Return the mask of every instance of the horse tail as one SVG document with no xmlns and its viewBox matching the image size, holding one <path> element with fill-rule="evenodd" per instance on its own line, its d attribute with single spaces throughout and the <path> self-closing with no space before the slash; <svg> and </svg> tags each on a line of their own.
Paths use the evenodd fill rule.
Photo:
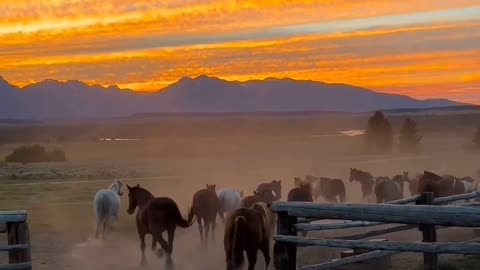
<svg viewBox="0 0 480 270">
<path fill-rule="evenodd" d="M 178 207 L 176 207 L 175 212 L 175 214 L 177 222 L 177 226 L 181 227 L 182 228 L 187 228 L 191 226 L 195 222 L 194 217 L 195 216 L 193 210 L 192 206 L 189 211 L 187 220 L 185 220 L 182 216 Z"/>
<path fill-rule="evenodd" d="M 245 231 L 247 230 L 248 223 L 245 216 L 239 216 L 235 218 L 233 225 L 234 226 L 233 235 L 232 247 L 231 262 L 236 270 L 243 265 L 244 261 L 243 250 L 244 252 L 244 239 L 246 239 Z"/>
<path fill-rule="evenodd" d="M 108 202 L 106 199 L 104 194 L 102 193 L 97 193 L 95 197 L 94 204 L 95 215 L 98 223 L 99 222 L 102 221 L 107 218 L 109 209 Z"/>
</svg>

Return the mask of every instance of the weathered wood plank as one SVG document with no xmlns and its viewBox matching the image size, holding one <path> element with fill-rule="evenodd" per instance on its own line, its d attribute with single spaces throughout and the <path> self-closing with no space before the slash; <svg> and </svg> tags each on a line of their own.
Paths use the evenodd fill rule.
<svg viewBox="0 0 480 270">
<path fill-rule="evenodd" d="M 29 227 L 26 222 L 21 222 L 11 223 L 7 223 L 8 244 L 13 245 L 26 244 L 28 249 L 14 250 L 9 250 L 9 263 L 18 263 L 29 262 L 31 261 L 30 244 Z"/>
<path fill-rule="evenodd" d="M 384 204 L 400 204 L 398 205 L 412 203 L 416 201 L 421 195 L 415 195 L 408 198 L 405 198 L 397 200 L 387 202 Z"/>
<path fill-rule="evenodd" d="M 0 211 L 0 223 L 15 222 L 25 222 L 27 219 L 27 211 L 23 210 L 18 210 L 20 211 Z"/>
<path fill-rule="evenodd" d="M 449 243 L 439 242 L 435 243 L 413 242 L 375 242 L 371 241 L 349 240 L 323 239 L 308 238 L 293 236 L 278 235 L 273 238 L 278 242 L 291 243 L 295 244 L 298 246 L 322 246 L 340 248 L 352 248 L 376 250 L 383 250 L 392 251 L 426 253 L 424 252 L 440 254 L 444 253 L 451 254 L 480 254 L 480 244 L 467 242 L 461 243 Z"/>
<path fill-rule="evenodd" d="M 296 270 L 296 262 L 297 250 L 295 245 L 291 243 L 279 242 L 274 243 L 274 264 L 276 269 L 281 270 Z M 284 212 L 282 212 L 277 214 L 277 233 L 280 235 L 295 236 L 296 232 L 292 226 L 297 222 L 297 217 L 286 215 L 288 214 Z"/>
<path fill-rule="evenodd" d="M 368 260 L 382 258 L 382 257 L 391 256 L 402 252 L 398 251 L 373 251 L 368 253 L 352 256 L 352 257 L 337 259 L 325 263 L 319 264 L 306 266 L 298 268 L 298 270 L 324 270 L 329 269 L 340 266 Z"/>
<path fill-rule="evenodd" d="M 463 200 L 471 199 L 475 198 L 480 197 L 480 191 L 476 191 L 474 192 L 456 195 L 445 197 L 438 198 L 434 199 L 433 205 L 434 204 L 443 204 L 456 201 Z"/>
<path fill-rule="evenodd" d="M 275 202 L 272 207 L 273 212 L 286 212 L 290 215 L 298 217 L 315 217 L 325 219 L 358 220 L 388 223 L 427 225 L 453 226 L 464 227 L 480 227 L 480 211 L 474 207 L 456 206 L 407 205 L 373 204 L 333 204 L 319 203 L 297 202 Z"/>
<path fill-rule="evenodd" d="M 14 245 L 0 245 L 0 250 L 1 252 L 6 251 L 15 251 L 24 250 L 29 248 L 29 245 L 27 244 L 18 244 Z"/>
<path fill-rule="evenodd" d="M 417 228 L 417 225 L 400 225 L 398 226 L 382 229 L 371 231 L 359 234 L 345 236 L 333 237 L 328 239 L 336 239 L 355 240 L 359 240 L 372 237 L 391 233 L 409 230 L 416 228 Z"/>
<path fill-rule="evenodd" d="M 7 264 L 0 264 L 0 270 L 28 270 L 32 269 L 32 265 L 31 262 L 25 262 L 25 263 Z"/>
<path fill-rule="evenodd" d="M 294 224 L 295 228 L 299 231 L 307 231 L 326 230 L 330 230 L 345 229 L 363 227 L 369 227 L 374 226 L 385 225 L 385 223 L 379 222 L 375 222 L 353 221 L 344 221 L 346 222 L 338 223 L 333 223 L 327 224 L 329 223 L 303 224 Z"/>
<path fill-rule="evenodd" d="M 335 259 L 324 263 L 313 265 L 301 267 L 297 270 L 324 270 L 333 268 L 358 262 L 362 262 L 362 261 L 380 258 L 387 256 L 391 256 L 402 252 L 398 251 L 382 251 L 378 250 L 367 253 L 358 255 L 346 258 Z M 459 243 L 463 243 L 478 242 L 480 239 L 475 239 Z"/>
</svg>

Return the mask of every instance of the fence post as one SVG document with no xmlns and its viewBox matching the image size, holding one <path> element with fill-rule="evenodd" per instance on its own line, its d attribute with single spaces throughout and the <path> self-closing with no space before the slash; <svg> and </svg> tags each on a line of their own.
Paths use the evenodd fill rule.
<svg viewBox="0 0 480 270">
<path fill-rule="evenodd" d="M 276 242 L 274 246 L 274 265 L 277 270 L 296 270 L 296 245 L 289 243 Z M 277 235 L 291 235 L 296 236 L 296 231 L 293 225 L 297 223 L 297 217 L 290 216 L 285 212 L 279 212 L 277 222 Z"/>
<path fill-rule="evenodd" d="M 26 244 L 30 245 L 29 232 L 29 228 L 27 222 L 9 222 L 7 224 L 8 244 L 11 245 L 22 244 Z M 9 251 L 9 262 L 10 264 L 27 262 L 31 262 L 30 246 L 29 248 L 25 250 Z"/>
<path fill-rule="evenodd" d="M 418 227 L 422 232 L 423 242 L 437 242 L 437 236 L 436 229 L 435 225 L 422 225 Z M 438 270 L 438 255 L 434 253 L 424 253 L 424 270 Z M 434 198 L 434 193 L 430 192 L 426 193 L 422 193 L 420 197 L 416 202 L 417 205 L 432 205 Z"/>
</svg>

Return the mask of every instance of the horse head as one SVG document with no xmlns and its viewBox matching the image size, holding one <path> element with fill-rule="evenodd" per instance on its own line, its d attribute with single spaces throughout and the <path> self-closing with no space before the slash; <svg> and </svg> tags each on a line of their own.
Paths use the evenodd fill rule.
<svg viewBox="0 0 480 270">
<path fill-rule="evenodd" d="M 118 187 L 117 192 L 118 195 L 121 196 L 123 195 L 123 183 L 119 180 L 117 180 L 115 181 Z"/>
<path fill-rule="evenodd" d="M 358 174 L 358 170 L 355 168 L 350 168 L 350 174 L 349 181 L 352 182 L 357 180 Z"/>
<path fill-rule="evenodd" d="M 140 185 L 139 184 L 135 185 L 137 186 L 131 187 L 127 184 L 127 188 L 129 192 L 128 196 L 129 200 L 129 205 L 127 211 L 128 214 L 132 215 L 139 204 L 137 196 L 138 196 L 138 190 L 140 189 Z"/>
</svg>

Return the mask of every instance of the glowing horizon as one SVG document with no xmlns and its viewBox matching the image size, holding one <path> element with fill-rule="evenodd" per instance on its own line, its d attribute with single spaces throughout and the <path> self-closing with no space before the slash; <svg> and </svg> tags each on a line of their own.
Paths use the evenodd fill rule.
<svg viewBox="0 0 480 270">
<path fill-rule="evenodd" d="M 48 0 L 35 4 L 26 0 L 4 3 L 0 9 L 4 16 L 0 21 L 0 75 L 14 85 L 22 86 L 47 79 L 68 80 L 79 80 L 89 84 L 114 85 L 139 91 L 151 91 L 160 90 L 184 76 L 194 77 L 205 74 L 227 80 L 242 81 L 275 77 L 349 84 L 387 93 L 407 95 L 417 98 L 448 98 L 457 101 L 480 104 L 480 4 L 473 0 L 447 1 L 422 0 L 385 3 L 379 0 L 353 1 L 344 0 L 330 1 L 245 0 L 240 2 L 232 0 L 132 1 L 109 0 L 98 3 L 92 0 L 74 0 L 68 1 Z"/>
</svg>

